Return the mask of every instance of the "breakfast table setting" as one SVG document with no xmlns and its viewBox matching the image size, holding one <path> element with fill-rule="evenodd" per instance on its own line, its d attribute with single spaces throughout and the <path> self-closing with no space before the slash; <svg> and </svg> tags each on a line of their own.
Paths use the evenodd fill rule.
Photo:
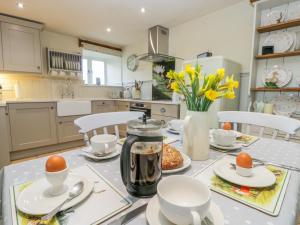
<svg viewBox="0 0 300 225">
<path fill-rule="evenodd" d="M 74 122 L 85 135 L 86 146 L 62 153 L 9 165 L 3 168 L 2 177 L 2 221 L 4 225 L 95 225 L 99 224 L 116 225 L 128 224 L 135 225 L 231 225 L 291 225 L 296 224 L 298 209 L 300 182 L 300 144 L 288 141 L 258 137 L 236 131 L 231 122 L 225 122 L 217 129 L 211 129 L 209 108 L 214 101 L 222 97 L 231 99 L 235 97 L 234 90 L 239 86 L 233 76 L 225 78 L 225 69 L 219 69 L 216 73 L 205 76 L 201 74 L 201 66 L 187 66 L 184 71 L 190 79 L 189 87 L 184 86 L 184 73 L 171 72 L 167 74 L 173 90 L 184 95 L 188 110 L 184 120 L 172 120 L 165 124 L 161 121 L 149 118 L 144 114 L 141 118 L 138 112 L 115 112 L 101 116 L 108 118 L 118 117 L 118 121 L 130 115 L 139 117 L 127 121 L 127 137 L 119 139 L 116 134 L 94 134 L 89 138 L 86 132 L 98 128 L 96 121 L 101 115 L 90 115 L 75 120 Z M 83 122 L 92 120 L 89 125 L 93 129 L 87 129 Z M 203 78 L 202 87 L 198 84 Z"/>
</svg>

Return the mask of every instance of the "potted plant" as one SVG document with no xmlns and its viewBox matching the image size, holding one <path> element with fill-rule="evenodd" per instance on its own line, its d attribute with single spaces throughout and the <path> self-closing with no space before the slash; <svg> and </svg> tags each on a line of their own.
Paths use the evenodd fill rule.
<svg viewBox="0 0 300 225">
<path fill-rule="evenodd" d="M 209 151 L 209 128 L 210 115 L 208 111 L 211 105 L 218 99 L 222 98 L 235 99 L 235 94 L 234 89 L 238 88 L 239 84 L 234 78 L 233 75 L 225 77 L 225 69 L 223 68 L 218 69 L 214 74 L 203 75 L 201 72 L 201 67 L 197 64 L 194 68 L 190 65 L 186 65 L 185 70 L 180 72 L 170 71 L 167 74 L 171 84 L 171 88 L 177 93 L 181 94 L 185 97 L 185 101 L 187 108 L 187 113 L 184 124 L 184 135 L 183 140 L 184 148 L 188 155 L 194 160 L 204 160 L 208 159 Z"/>
</svg>

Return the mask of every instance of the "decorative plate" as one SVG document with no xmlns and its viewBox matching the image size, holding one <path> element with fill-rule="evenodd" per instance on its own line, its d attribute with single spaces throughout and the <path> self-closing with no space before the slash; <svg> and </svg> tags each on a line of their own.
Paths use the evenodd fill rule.
<svg viewBox="0 0 300 225">
<path fill-rule="evenodd" d="M 290 117 L 296 110 L 297 112 L 297 104 L 293 98 L 292 97 L 283 95 L 273 99 L 272 102 L 274 105 L 273 110 L 274 114 L 279 115 L 287 116 Z"/>
<path fill-rule="evenodd" d="M 276 53 L 280 53 L 288 51 L 293 45 L 295 40 L 294 41 L 294 36 L 289 32 L 280 32 L 278 33 L 270 34 L 265 40 L 263 43 L 263 46 L 274 46 L 274 52 Z"/>
<path fill-rule="evenodd" d="M 277 87 L 283 87 L 285 86 L 291 81 L 292 77 L 292 72 L 288 70 L 288 71 L 283 68 L 281 68 L 278 66 L 274 66 L 273 69 L 272 69 L 266 73 L 265 72 L 262 76 L 262 81 L 265 86 L 268 83 L 272 83 L 276 84 Z"/>
<path fill-rule="evenodd" d="M 297 2 L 293 2 L 289 4 L 288 12 L 287 15 L 287 19 L 290 20 L 299 19 L 300 17 L 300 3 L 298 0 Z"/>
<path fill-rule="evenodd" d="M 282 22 L 285 20 L 287 13 L 287 11 L 283 9 L 281 10 L 278 9 L 274 10 L 274 9 L 268 13 L 267 14 L 267 19 L 268 25 L 275 24 Z"/>
</svg>

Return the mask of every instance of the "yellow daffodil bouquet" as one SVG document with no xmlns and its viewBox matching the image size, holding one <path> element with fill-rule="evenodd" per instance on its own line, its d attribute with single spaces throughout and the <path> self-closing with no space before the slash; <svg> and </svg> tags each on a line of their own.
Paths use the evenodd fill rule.
<svg viewBox="0 0 300 225">
<path fill-rule="evenodd" d="M 230 99 L 235 99 L 235 94 L 234 89 L 237 89 L 239 85 L 239 82 L 234 80 L 233 75 L 225 77 L 225 69 L 223 68 L 218 69 L 215 74 L 202 75 L 201 71 L 201 67 L 197 64 L 194 68 L 190 65 L 186 65 L 185 70 L 180 72 L 170 71 L 167 74 L 167 78 L 169 78 L 172 90 L 184 96 L 187 105 L 187 109 L 191 111 L 200 111 L 204 112 L 208 110 L 211 104 L 217 99 L 224 97 Z"/>
</svg>

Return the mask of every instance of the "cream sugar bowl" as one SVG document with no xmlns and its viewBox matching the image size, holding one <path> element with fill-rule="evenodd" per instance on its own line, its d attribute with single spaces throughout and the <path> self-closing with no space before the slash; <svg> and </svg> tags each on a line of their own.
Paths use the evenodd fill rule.
<svg viewBox="0 0 300 225">
<path fill-rule="evenodd" d="M 213 130 L 212 134 L 214 142 L 218 145 L 223 146 L 232 146 L 236 140 L 236 135 L 234 131 L 230 130 L 216 129 L 217 130 Z"/>
<path fill-rule="evenodd" d="M 157 190 L 157 194 L 161 210 L 161 211 L 166 218 L 173 223 L 179 225 L 187 225 L 191 224 L 196 225 L 201 225 L 201 219 L 205 217 L 208 213 L 210 207 L 211 199 L 211 193 L 209 189 L 205 183 L 192 177 L 181 175 L 174 175 L 165 178 L 158 183 Z"/>
<path fill-rule="evenodd" d="M 100 155 L 108 154 L 114 151 L 117 144 L 117 138 L 115 135 L 107 134 L 100 134 L 102 135 L 97 135 L 93 136 L 90 140 L 93 154 L 94 153 Z"/>
</svg>

